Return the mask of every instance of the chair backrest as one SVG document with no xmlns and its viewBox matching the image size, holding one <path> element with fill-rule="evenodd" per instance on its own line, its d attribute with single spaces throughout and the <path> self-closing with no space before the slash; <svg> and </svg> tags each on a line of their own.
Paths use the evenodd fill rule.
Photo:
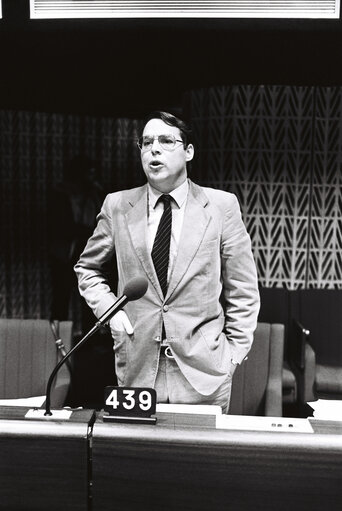
<svg viewBox="0 0 342 511">
<path fill-rule="evenodd" d="M 260 309 L 258 319 L 258 321 L 262 323 L 279 324 L 283 324 L 285 328 L 284 347 L 284 357 L 287 361 L 289 354 L 289 345 L 288 341 L 289 333 L 291 330 L 291 307 L 292 291 L 285 288 L 270 287 L 270 288 L 259 286 L 260 298 Z"/>
<path fill-rule="evenodd" d="M 303 326 L 310 331 L 310 343 L 315 351 L 316 363 L 336 367 L 342 367 L 342 290 L 338 289 L 307 289 L 305 290 L 298 290 L 299 304 L 298 318 Z"/>
<path fill-rule="evenodd" d="M 231 401 L 229 411 L 230 414 L 242 415 L 267 415 L 282 416 L 282 374 L 284 342 L 284 325 L 278 324 L 273 324 L 258 322 L 254 337 L 254 342 L 246 360 L 236 369 L 233 379 Z"/>
<path fill-rule="evenodd" d="M 56 365 L 60 357 L 55 343 L 55 339 L 48 320 L 38 319 L 0 319 L 0 399 L 13 399 L 44 395 L 46 390 L 47 381 L 53 369 Z M 72 330 L 72 321 L 59 322 L 60 336 L 68 352 L 71 348 Z"/>
</svg>

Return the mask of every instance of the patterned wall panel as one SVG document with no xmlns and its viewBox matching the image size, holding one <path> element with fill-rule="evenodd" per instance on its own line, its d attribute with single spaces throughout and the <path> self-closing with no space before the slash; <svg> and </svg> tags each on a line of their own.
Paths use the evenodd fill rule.
<svg viewBox="0 0 342 511">
<path fill-rule="evenodd" d="M 282 286 L 292 289 L 305 286 L 307 258 L 312 156 L 312 138 L 314 107 L 312 87 L 259 86 L 232 86 L 214 88 L 190 92 L 187 98 L 187 109 L 193 125 L 197 157 L 193 165 L 193 177 L 203 184 L 231 191 L 238 196 L 246 226 L 251 236 L 260 282 L 264 286 Z"/>
<path fill-rule="evenodd" d="M 292 289 L 299 287 L 342 287 L 342 175 L 341 171 L 342 149 L 342 91 L 341 87 L 228 86 L 190 92 L 185 98 L 185 108 L 193 124 L 196 155 L 191 171 L 193 179 L 202 184 L 235 192 L 239 198 L 244 219 L 251 236 L 261 284 L 265 286 L 282 286 Z M 47 250 L 47 189 L 61 181 L 68 161 L 79 153 L 98 161 L 103 188 L 107 192 L 139 185 L 144 181 L 135 141 L 141 128 L 141 121 L 60 114 L 0 111 L 1 240 L 0 253 L 0 315 L 4 317 L 48 317 L 50 313 L 50 286 Z"/>
<path fill-rule="evenodd" d="M 100 179 L 105 192 L 107 193 L 119 188 L 125 188 L 140 184 L 142 178 L 139 162 L 139 155 L 135 143 L 142 121 L 127 119 L 115 119 L 56 114 L 7 111 L 0 111 L 0 126 L 1 232 L 0 275 L 0 316 L 5 317 L 50 317 L 51 292 L 50 277 L 47 249 L 48 210 L 47 193 L 49 188 L 62 181 L 64 172 L 70 159 L 79 154 L 84 155 L 97 161 L 100 172 Z"/>
<path fill-rule="evenodd" d="M 316 109 L 314 145 L 314 160 L 312 186 L 312 210 L 310 236 L 308 282 L 308 287 L 329 288 L 342 288 L 342 149 L 342 87 L 326 87 L 317 89 L 315 103 Z"/>
</svg>

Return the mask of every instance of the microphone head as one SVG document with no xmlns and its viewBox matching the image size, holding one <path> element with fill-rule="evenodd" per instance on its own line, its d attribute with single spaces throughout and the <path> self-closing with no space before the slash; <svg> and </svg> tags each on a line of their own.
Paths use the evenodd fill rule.
<svg viewBox="0 0 342 511">
<path fill-rule="evenodd" d="M 148 286 L 148 282 L 146 278 L 142 277 L 136 277 L 132 279 L 125 285 L 123 292 L 123 296 L 124 295 L 127 297 L 128 301 L 132 301 L 136 300 L 140 298 L 146 293 Z"/>
</svg>

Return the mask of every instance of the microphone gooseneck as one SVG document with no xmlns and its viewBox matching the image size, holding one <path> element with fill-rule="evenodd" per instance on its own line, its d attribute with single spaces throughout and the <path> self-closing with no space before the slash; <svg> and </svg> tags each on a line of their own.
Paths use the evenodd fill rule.
<svg viewBox="0 0 342 511">
<path fill-rule="evenodd" d="M 53 381 L 59 369 L 69 358 L 76 351 L 98 330 L 103 326 L 120 310 L 130 301 L 134 301 L 142 297 L 146 292 L 148 285 L 148 281 L 142 277 L 137 277 L 130 280 L 126 285 L 123 291 L 123 295 L 101 316 L 94 326 L 57 364 L 50 375 L 47 385 L 46 392 L 46 398 L 45 415 L 52 416 L 51 407 L 51 399 L 50 401 L 51 388 Z"/>
</svg>

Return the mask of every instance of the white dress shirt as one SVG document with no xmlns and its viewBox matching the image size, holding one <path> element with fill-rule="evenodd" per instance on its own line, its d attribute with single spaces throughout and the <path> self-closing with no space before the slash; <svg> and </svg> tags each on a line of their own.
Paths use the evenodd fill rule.
<svg viewBox="0 0 342 511">
<path fill-rule="evenodd" d="M 189 185 L 187 179 L 182 184 L 171 192 L 169 194 L 172 198 L 171 202 L 172 222 L 169 260 L 168 275 L 168 282 L 170 279 L 171 273 L 176 259 L 180 238 L 183 223 L 185 208 Z M 164 206 L 162 202 L 157 202 L 159 198 L 163 194 L 148 184 L 148 217 L 147 221 L 148 231 L 148 236 L 147 243 L 150 254 L 151 253 L 160 220 L 164 210 Z"/>
</svg>

